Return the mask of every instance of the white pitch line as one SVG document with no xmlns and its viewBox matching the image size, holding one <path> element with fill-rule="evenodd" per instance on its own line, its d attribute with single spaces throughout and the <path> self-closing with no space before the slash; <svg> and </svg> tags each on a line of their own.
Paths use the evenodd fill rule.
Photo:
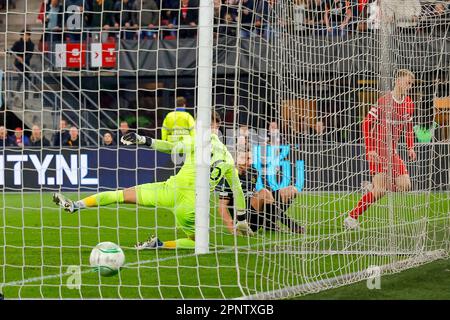
<svg viewBox="0 0 450 320">
<path fill-rule="evenodd" d="M 73 273 L 63 273 L 45 276 L 30 278 L 24 280 L 8 282 L 9 283 L 0 284 L 0 288 L 8 286 L 16 286 L 23 285 L 34 282 L 58 278 L 66 276 L 73 275 Z M 177 255 L 177 256 L 148 260 L 138 261 L 131 263 L 125 264 L 124 267 L 129 267 L 141 264 L 145 264 L 160 261 L 168 261 L 174 259 L 181 258 L 192 257 L 192 255 Z M 92 268 L 79 273 L 84 274 L 95 272 Z M 227 249 L 223 251 L 228 251 Z"/>
<path fill-rule="evenodd" d="M 45 276 L 30 278 L 18 281 L 14 281 L 2 284 L 0 284 L 0 288 L 8 286 L 16 286 L 39 281 L 58 278 L 74 274 L 66 272 L 67 273 L 63 273 Z M 191 254 L 187 255 L 178 255 L 170 257 L 155 259 L 150 260 L 138 261 L 131 263 L 125 264 L 124 267 L 128 267 L 137 265 L 144 264 L 161 261 L 168 261 L 173 259 L 184 258 L 188 258 L 194 256 Z M 219 253 L 234 252 L 235 248 L 233 246 L 232 248 L 228 248 L 216 251 L 215 254 Z M 84 274 L 92 272 L 96 272 L 92 269 L 88 269 L 81 272 L 80 274 Z M 270 242 L 266 244 L 270 244 Z M 252 246 L 256 246 L 256 244 Z"/>
<path fill-rule="evenodd" d="M 8 286 L 12 286 L 23 285 L 29 283 L 72 275 L 74 273 L 69 273 L 65 272 L 67 273 L 63 273 L 46 276 L 24 279 L 24 280 L 8 282 L 9 283 L 0 284 L 0 288 Z M 193 254 L 188 254 L 184 255 L 178 255 L 164 258 L 148 260 L 138 261 L 131 263 L 125 264 L 124 267 L 129 267 L 141 264 L 144 264 L 161 261 L 167 261 L 175 259 L 193 257 Z M 279 245 L 288 242 L 292 242 L 294 239 L 279 239 L 274 241 L 268 241 L 264 243 L 256 243 L 248 246 L 246 245 L 240 246 L 236 249 L 246 249 L 261 245 L 265 246 L 274 244 Z M 302 241 L 313 239 L 317 236 L 311 235 L 303 235 L 294 241 Z M 219 253 L 234 252 L 236 248 L 233 247 L 215 251 L 215 254 Z M 323 252 L 309 251 L 303 251 L 302 254 L 323 254 Z M 86 274 L 92 272 L 96 272 L 92 269 L 88 269 L 81 272 L 80 274 Z M 294 252 L 282 252 L 288 254 L 299 254 L 299 252 L 292 253 Z M 336 251 L 335 254 L 344 253 L 349 253 L 340 251 Z M 327 252 L 328 254 L 332 254 L 332 252 Z M 358 254 L 358 252 L 354 252 L 354 254 Z M 339 233 L 334 236 L 340 235 Z M 252 252 L 247 252 L 248 254 Z"/>
</svg>

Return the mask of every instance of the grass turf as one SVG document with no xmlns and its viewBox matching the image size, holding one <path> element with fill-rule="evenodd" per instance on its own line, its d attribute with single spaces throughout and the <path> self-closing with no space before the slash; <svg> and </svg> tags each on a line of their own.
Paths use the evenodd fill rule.
<svg viewBox="0 0 450 320">
<path fill-rule="evenodd" d="M 369 289 L 367 285 L 367 281 L 363 281 L 350 285 L 324 291 L 314 294 L 307 295 L 297 298 L 303 300 L 329 300 L 333 299 L 346 300 L 389 300 L 393 299 L 416 300 L 450 300 L 450 260 L 438 260 L 422 266 L 404 271 L 398 274 L 382 276 L 380 279 L 380 289 Z"/>
<path fill-rule="evenodd" d="M 342 228 L 342 213 L 350 209 L 358 199 L 358 195 L 333 193 L 313 194 L 301 194 L 289 212 L 308 228 L 306 235 L 295 235 L 288 233 L 261 232 L 254 238 L 233 237 L 226 234 L 214 211 L 211 215 L 212 225 L 218 225 L 210 233 L 212 248 L 210 254 L 195 256 L 191 250 L 164 250 L 136 252 L 131 246 L 155 233 L 163 240 L 169 240 L 185 236 L 174 229 L 174 216 L 169 211 L 125 205 L 85 210 L 79 214 L 69 215 L 52 204 L 50 193 L 23 194 L 4 194 L 0 200 L 0 282 L 5 298 L 230 298 L 302 284 L 357 271 L 372 265 L 388 264 L 392 259 L 406 259 L 410 255 L 396 252 L 389 255 L 378 255 L 392 247 L 403 252 L 409 252 L 421 244 L 433 248 L 448 240 L 448 222 L 446 216 L 449 211 L 448 194 L 419 195 L 415 194 L 396 196 L 384 199 L 370 212 L 364 216 L 364 229 L 360 232 L 345 232 Z M 111 241 L 117 243 L 124 249 L 127 264 L 117 276 L 106 278 L 94 273 L 89 266 L 89 255 L 92 248 L 101 241 Z M 66 284 L 71 278 L 67 271 L 70 266 L 81 267 L 81 287 L 72 289 Z M 434 221 L 425 230 L 421 217 L 426 215 Z M 394 204 L 397 213 L 392 217 L 389 209 Z M 240 248 L 237 254 L 234 248 L 235 244 Z M 335 253 L 347 250 L 347 254 Z"/>
</svg>

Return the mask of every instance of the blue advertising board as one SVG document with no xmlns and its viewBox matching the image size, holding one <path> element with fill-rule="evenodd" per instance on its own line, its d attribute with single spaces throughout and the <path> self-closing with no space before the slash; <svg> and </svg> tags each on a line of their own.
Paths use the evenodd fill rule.
<svg viewBox="0 0 450 320">
<path fill-rule="evenodd" d="M 45 190 L 50 191 L 54 190 L 71 191 L 106 190 L 129 187 L 139 184 L 165 180 L 174 173 L 174 166 L 171 161 L 170 155 L 143 148 L 123 148 L 117 149 L 107 148 L 91 149 L 87 148 L 56 150 L 48 149 L 44 150 L 36 149 L 22 149 L 12 148 L 4 150 L 0 157 L 0 185 L 6 191 L 16 191 L 20 190 L 29 191 Z"/>
</svg>

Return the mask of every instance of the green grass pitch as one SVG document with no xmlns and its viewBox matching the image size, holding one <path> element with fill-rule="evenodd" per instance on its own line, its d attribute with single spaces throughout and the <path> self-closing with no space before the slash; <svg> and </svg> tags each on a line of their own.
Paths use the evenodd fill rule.
<svg viewBox="0 0 450 320">
<path fill-rule="evenodd" d="M 383 276 L 380 280 L 380 289 L 368 289 L 366 280 L 354 284 L 334 289 L 323 291 L 319 293 L 307 295 L 297 298 L 303 300 L 333 300 L 337 299 L 342 300 L 396 300 L 400 299 L 407 300 L 450 300 L 450 260 L 438 260 L 422 266 L 404 271 L 398 274 Z"/>
<path fill-rule="evenodd" d="M 211 213 L 212 224 L 219 224 L 209 233 L 213 248 L 210 254 L 195 256 L 191 250 L 134 251 L 131 246 L 153 234 L 157 234 L 163 240 L 170 240 L 184 236 L 174 229 L 174 216 L 168 211 L 125 205 L 86 210 L 76 214 L 68 214 L 62 211 L 51 202 L 51 193 L 6 194 L 0 198 L 0 286 L 5 298 L 101 298 L 149 299 L 172 298 L 234 298 L 288 286 L 297 286 L 305 283 L 354 272 L 374 264 L 384 264 L 396 259 L 406 259 L 407 255 L 398 254 L 369 256 L 365 251 L 374 248 L 380 251 L 388 247 L 392 240 L 387 234 L 396 234 L 396 247 L 406 251 L 411 250 L 412 239 L 425 230 L 420 218 L 426 215 L 431 221 L 426 228 L 425 245 L 438 248 L 442 243 L 448 243 L 448 229 L 449 195 L 444 193 L 396 195 L 382 200 L 363 217 L 363 231 L 346 233 L 342 228 L 343 213 L 349 210 L 359 198 L 358 194 L 325 193 L 321 194 L 301 194 L 288 212 L 308 228 L 305 235 L 295 235 L 288 233 L 261 232 L 254 238 L 237 237 L 237 244 L 241 249 L 236 253 L 234 249 L 235 238 L 226 233 L 215 212 Z M 89 266 L 90 250 L 100 241 L 113 241 L 125 249 L 126 265 L 117 276 L 106 278 L 94 273 Z M 66 285 L 71 276 L 67 272 L 70 266 L 81 267 L 81 288 L 71 288 Z M 358 254 L 325 254 L 324 250 L 335 250 L 362 251 Z M 396 210 L 394 217 L 388 218 L 393 203 Z M 309 253 L 290 252 L 294 249 Z M 74 198 L 82 195 L 68 194 Z M 385 224 L 393 219 L 393 224 Z"/>
</svg>

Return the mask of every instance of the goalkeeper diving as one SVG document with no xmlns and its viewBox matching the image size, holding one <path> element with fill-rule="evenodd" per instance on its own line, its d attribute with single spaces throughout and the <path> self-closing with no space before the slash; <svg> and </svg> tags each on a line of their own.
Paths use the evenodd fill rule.
<svg viewBox="0 0 450 320">
<path fill-rule="evenodd" d="M 73 201 L 58 193 L 53 193 L 53 201 L 70 213 L 86 208 L 102 206 L 121 203 L 134 204 L 151 207 L 170 209 L 175 215 L 176 226 L 186 234 L 186 238 L 163 242 L 155 237 L 151 237 L 146 241 L 136 244 L 136 249 L 147 249 L 160 248 L 173 249 L 177 248 L 184 249 L 195 249 L 195 184 L 196 176 L 195 147 L 193 139 L 185 139 L 175 142 L 165 141 L 139 135 L 135 133 L 128 133 L 121 138 L 121 142 L 127 145 L 145 145 L 155 150 L 166 153 L 178 152 L 182 151 L 185 156 L 185 162 L 177 174 L 162 182 L 148 183 L 139 185 L 121 190 L 100 192 L 77 201 Z M 246 219 L 246 204 L 245 199 L 233 158 L 225 146 L 213 132 L 211 134 L 210 190 L 214 190 L 219 183 L 224 177 L 231 187 L 236 201 L 236 208 L 237 212 L 234 232 L 248 236 L 254 235 Z M 216 128 L 220 122 L 220 116 L 214 111 L 211 117 L 211 127 Z"/>
</svg>

